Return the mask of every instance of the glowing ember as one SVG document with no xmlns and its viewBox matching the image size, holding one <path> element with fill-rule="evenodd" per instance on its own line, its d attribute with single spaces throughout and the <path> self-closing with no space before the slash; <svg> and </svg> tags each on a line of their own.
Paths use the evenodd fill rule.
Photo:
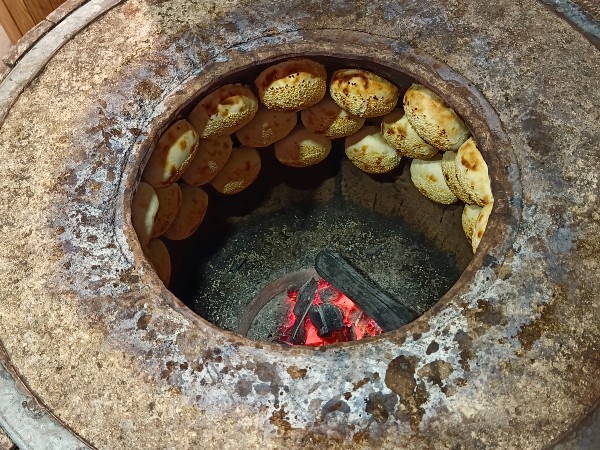
<svg viewBox="0 0 600 450">
<path fill-rule="evenodd" d="M 340 330 L 325 336 L 319 336 L 317 327 L 312 322 L 307 313 L 303 324 L 305 340 L 303 345 L 312 346 L 319 346 L 361 339 L 366 336 L 375 336 L 382 333 L 382 329 L 352 301 L 325 280 L 319 279 L 317 290 L 311 307 L 322 305 L 327 301 L 339 309 L 343 318 L 344 327 Z M 286 322 L 279 330 L 279 340 L 291 344 L 295 343 L 289 337 L 298 317 L 294 313 L 298 291 L 289 292 L 286 301 L 289 305 L 289 314 Z"/>
</svg>

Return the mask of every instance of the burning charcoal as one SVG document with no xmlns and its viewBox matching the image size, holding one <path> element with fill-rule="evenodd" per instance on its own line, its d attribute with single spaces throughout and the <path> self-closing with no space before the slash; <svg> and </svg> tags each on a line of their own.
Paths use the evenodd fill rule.
<svg viewBox="0 0 600 450">
<path fill-rule="evenodd" d="M 354 325 L 348 328 L 348 341 L 352 341 L 357 340 L 357 338 Z"/>
<path fill-rule="evenodd" d="M 297 285 L 293 284 L 291 285 L 289 285 L 286 290 L 287 295 L 289 296 L 293 294 L 298 292 L 299 288 Z"/>
<path fill-rule="evenodd" d="M 290 341 L 295 344 L 301 343 L 305 340 L 303 323 L 304 325 L 304 320 L 314 300 L 318 284 L 318 283 L 313 277 L 300 288 L 294 309 L 294 313 L 296 317 L 296 320 L 292 328 L 290 335 Z"/>
<path fill-rule="evenodd" d="M 326 287 L 328 288 L 324 288 L 319 291 L 319 296 L 321 300 L 325 303 L 331 302 L 337 298 L 339 294 L 332 288 L 330 287 Z"/>
<path fill-rule="evenodd" d="M 328 303 L 324 303 L 324 304 L 312 306 L 309 311 L 309 319 L 315 327 L 319 337 L 325 337 L 330 336 L 333 332 L 342 330 L 345 326 L 341 312 L 335 305 Z"/>
</svg>

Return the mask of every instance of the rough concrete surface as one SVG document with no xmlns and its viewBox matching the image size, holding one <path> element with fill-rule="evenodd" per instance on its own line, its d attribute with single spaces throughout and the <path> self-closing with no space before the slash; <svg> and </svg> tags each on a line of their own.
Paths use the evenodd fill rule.
<svg viewBox="0 0 600 450">
<path fill-rule="evenodd" d="M 600 52 L 572 26 L 537 1 L 336 1 L 246 1 L 128 0 L 110 10 L 67 42 L 16 100 L 0 128 L 0 339 L 21 379 L 61 421 L 97 448 L 438 448 L 543 449 L 576 426 L 600 398 L 599 359 L 600 227 L 598 184 L 600 117 Z M 490 164 L 498 204 L 478 253 L 457 284 L 431 311 L 404 328 L 369 341 L 317 351 L 253 343 L 223 332 L 196 318 L 164 290 L 142 255 L 127 218 L 129 199 L 150 138 L 172 119 L 180 103 L 234 66 L 277 55 L 308 53 L 316 49 L 382 59 L 390 64 L 413 60 L 413 75 L 435 88 L 447 87 L 449 102 L 466 118 Z M 25 79 L 25 55 L 0 87 L 0 95 L 12 77 Z M 477 96 L 481 91 L 492 108 Z"/>
</svg>

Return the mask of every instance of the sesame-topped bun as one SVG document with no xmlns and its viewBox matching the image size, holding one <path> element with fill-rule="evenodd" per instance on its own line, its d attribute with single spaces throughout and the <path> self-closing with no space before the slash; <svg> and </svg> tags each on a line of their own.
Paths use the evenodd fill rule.
<svg viewBox="0 0 600 450">
<path fill-rule="evenodd" d="M 241 84 L 231 84 L 222 86 L 209 94 L 203 99 L 199 103 L 192 111 L 188 118 L 196 128 L 201 138 L 229 135 L 242 127 L 252 120 L 258 109 L 258 101 L 252 92 L 248 87 Z M 202 127 L 206 115 L 208 118 L 206 124 Z"/>
<path fill-rule="evenodd" d="M 304 126 L 308 131 L 319 134 L 324 134 L 327 138 L 332 139 L 349 136 L 355 133 L 364 125 L 365 119 L 351 114 L 343 109 L 328 96 L 319 103 L 301 112 L 301 119 Z"/>
<path fill-rule="evenodd" d="M 182 196 L 179 184 L 175 183 L 171 185 L 163 188 L 158 188 L 155 190 L 159 200 L 159 208 L 156 217 L 152 237 L 157 237 L 163 234 L 170 226 L 176 217 L 181 204 Z"/>
<path fill-rule="evenodd" d="M 252 184 L 259 174 L 261 166 L 261 160 L 258 152 L 255 148 L 241 147 L 233 150 L 229 159 L 223 168 L 211 182 L 211 184 L 215 190 L 223 194 L 235 194 L 242 191 Z"/>
<path fill-rule="evenodd" d="M 272 144 L 288 135 L 296 125 L 297 121 L 297 114 L 294 112 L 288 112 L 272 110 L 261 105 L 252 121 L 236 132 L 236 136 L 243 146 L 260 148 L 266 147 Z"/>
<path fill-rule="evenodd" d="M 323 135 L 310 132 L 299 124 L 288 136 L 274 144 L 275 156 L 282 164 L 294 167 L 304 167 L 313 165 L 318 163 L 325 159 L 329 154 L 332 144 L 330 140 Z"/>
<path fill-rule="evenodd" d="M 482 208 L 476 205 L 471 205 L 465 204 L 462 215 L 462 227 L 465 234 L 469 241 L 472 242 L 473 231 Z"/>
<path fill-rule="evenodd" d="M 152 239 L 144 250 L 145 255 L 147 256 L 155 270 L 159 278 L 167 288 L 169 284 L 171 276 L 171 262 L 168 250 L 164 243 L 159 239 Z"/>
<path fill-rule="evenodd" d="M 162 235 L 166 238 L 172 240 L 181 240 L 186 238 L 194 233 L 204 219 L 208 205 L 208 195 L 201 188 L 185 184 L 180 185 L 182 196 L 182 202 L 176 217 L 167 231 Z"/>
<path fill-rule="evenodd" d="M 143 248 L 148 243 L 153 232 L 156 217 L 159 207 L 159 200 L 157 195 L 152 186 L 144 182 L 140 182 L 132 198 L 131 209 L 131 216 L 132 224 L 140 242 Z"/>
<path fill-rule="evenodd" d="M 471 137 L 461 146 L 456 155 L 456 172 L 458 181 L 466 193 L 470 200 L 468 203 L 483 206 L 489 203 L 493 202 L 493 197 L 487 165 L 474 141 Z"/>
<path fill-rule="evenodd" d="M 156 188 L 167 186 L 176 182 L 194 158 L 197 149 L 198 139 L 198 135 L 196 131 L 188 121 L 180 120 L 168 128 L 159 139 L 147 163 L 142 176 L 143 180 Z"/>
<path fill-rule="evenodd" d="M 262 72 L 255 81 L 260 100 L 267 108 L 282 111 L 296 112 L 316 104 L 324 97 L 326 90 L 327 75 L 324 65 L 308 59 L 298 58 L 282 62 L 269 67 Z"/>
<path fill-rule="evenodd" d="M 397 87 L 387 80 L 371 72 L 360 69 L 342 69 L 334 72 L 330 86 L 330 94 L 332 98 L 340 107 L 354 115 L 367 118 L 370 117 L 382 116 L 390 112 L 396 105 L 398 101 L 398 91 Z"/>
<path fill-rule="evenodd" d="M 404 95 L 404 110 L 411 125 L 421 138 L 433 146 L 443 151 L 456 151 L 470 135 L 469 130 L 452 108 L 448 107 L 438 95 L 421 85 L 413 84 Z"/>
<path fill-rule="evenodd" d="M 386 142 L 382 135 L 378 126 L 365 126 L 355 134 L 345 139 L 345 150 L 346 154 L 352 163 L 360 169 L 368 173 L 388 173 L 400 164 L 401 156 L 397 151 Z"/>
<path fill-rule="evenodd" d="M 181 177 L 186 183 L 196 186 L 200 186 L 210 182 L 225 165 L 233 149 L 233 143 L 229 135 L 223 136 L 213 137 L 200 140 L 195 158 Z"/>
<path fill-rule="evenodd" d="M 475 253 L 481 240 L 483 237 L 491 212 L 493 208 L 493 202 L 492 202 L 485 205 L 481 210 L 478 216 L 477 221 L 473 230 L 472 239 L 472 249 L 474 253 Z"/>
<path fill-rule="evenodd" d="M 441 166 L 442 156 L 438 154 L 430 160 L 422 160 L 414 159 L 411 164 L 410 169 L 411 180 L 417 189 L 426 197 L 435 202 L 443 204 L 451 204 L 459 200 L 452 192 L 447 185 L 445 181 Z"/>
<path fill-rule="evenodd" d="M 462 185 L 458 180 L 456 168 L 456 152 L 452 151 L 447 151 L 443 153 L 442 162 L 442 170 L 447 184 L 451 191 L 462 201 L 468 204 L 472 203 L 472 202 Z"/>
<path fill-rule="evenodd" d="M 391 113 L 387 114 L 383 119 L 381 126 L 383 138 L 403 156 L 418 159 L 429 159 L 439 152 L 437 149 L 426 142 L 414 131 L 402 109 L 394 109 Z"/>
</svg>

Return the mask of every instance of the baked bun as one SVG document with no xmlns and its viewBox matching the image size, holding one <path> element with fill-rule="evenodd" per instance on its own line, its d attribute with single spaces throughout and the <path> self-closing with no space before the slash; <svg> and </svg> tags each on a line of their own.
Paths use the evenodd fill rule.
<svg viewBox="0 0 600 450">
<path fill-rule="evenodd" d="M 235 194 L 242 191 L 252 184 L 259 174 L 261 166 L 261 160 L 258 152 L 255 148 L 241 147 L 233 150 L 230 157 L 224 167 L 210 183 L 215 190 L 223 194 Z"/>
<path fill-rule="evenodd" d="M 468 204 L 472 203 L 472 201 L 459 181 L 457 176 L 456 161 L 456 152 L 452 151 L 443 152 L 442 163 L 442 170 L 447 184 L 451 191 L 462 201 Z"/>
<path fill-rule="evenodd" d="M 236 132 L 236 136 L 242 145 L 248 147 L 261 148 L 266 147 L 282 139 L 290 133 L 296 125 L 297 121 L 297 114 L 294 112 L 288 112 L 272 110 L 261 105 L 252 121 Z"/>
<path fill-rule="evenodd" d="M 381 133 L 379 126 L 365 126 L 352 136 L 348 136 L 345 140 L 345 153 L 353 164 L 365 172 L 374 174 L 390 172 L 400 164 L 401 156 L 397 151 L 386 142 Z"/>
<path fill-rule="evenodd" d="M 169 285 L 171 276 L 171 262 L 168 250 L 164 243 L 159 239 L 152 239 L 148 244 L 144 252 L 155 270 L 159 278 L 166 287 Z"/>
<path fill-rule="evenodd" d="M 191 124 L 185 120 L 180 120 L 175 123 L 166 130 L 159 139 L 147 163 L 142 176 L 143 180 L 156 188 L 168 186 L 176 182 L 192 161 L 196 153 L 198 142 L 198 134 Z"/>
<path fill-rule="evenodd" d="M 294 167 L 304 167 L 313 165 L 322 161 L 329 155 L 332 144 L 330 140 L 323 135 L 310 132 L 299 124 L 287 137 L 276 143 L 274 148 L 276 157 L 282 164 Z"/>
<path fill-rule="evenodd" d="M 410 124 L 407 117 L 402 109 L 394 109 L 391 113 L 387 114 L 383 119 L 381 126 L 382 134 L 386 141 L 403 156 L 415 159 L 429 159 L 439 152 L 437 149 L 426 142 L 416 133 Z"/>
<path fill-rule="evenodd" d="M 197 130 L 201 138 L 204 138 L 228 135 L 241 128 L 252 120 L 258 109 L 258 101 L 252 92 L 248 87 L 238 83 L 221 86 L 202 99 L 189 115 L 188 119 Z M 204 126 L 201 124 L 208 118 Z"/>
<path fill-rule="evenodd" d="M 421 138 L 433 146 L 443 151 L 456 151 L 470 136 L 469 130 L 452 108 L 448 107 L 442 99 L 432 91 L 419 84 L 413 84 L 404 95 L 404 110 L 411 125 Z"/>
<path fill-rule="evenodd" d="M 269 67 L 260 74 L 255 81 L 260 100 L 267 108 L 279 111 L 296 112 L 316 104 L 323 98 L 326 92 L 327 77 L 326 70 L 323 65 L 308 59 L 298 58 L 282 62 Z"/>
<path fill-rule="evenodd" d="M 131 209 L 131 216 L 132 224 L 142 247 L 146 246 L 152 236 L 156 217 L 159 207 L 159 200 L 157 194 L 150 184 L 144 182 L 140 182 L 132 198 Z"/>
<path fill-rule="evenodd" d="M 387 80 L 371 72 L 360 69 L 342 69 L 334 72 L 330 86 L 330 94 L 333 100 L 343 109 L 357 116 L 367 118 L 371 117 L 382 116 L 390 112 L 396 105 L 398 101 L 398 90 L 396 86 Z"/>
<path fill-rule="evenodd" d="M 176 217 L 182 201 L 182 196 L 179 184 L 175 183 L 163 188 L 159 188 L 155 190 L 159 200 L 159 206 L 154 225 L 154 229 L 152 235 L 153 238 L 160 236 L 168 229 Z"/>
<path fill-rule="evenodd" d="M 472 239 L 472 249 L 474 253 L 475 253 L 481 240 L 483 237 L 491 212 L 493 208 L 493 202 L 485 205 L 481 210 L 478 216 L 477 221 L 473 230 Z"/>
<path fill-rule="evenodd" d="M 471 205 L 465 204 L 462 215 L 462 227 L 465 234 L 470 243 L 472 241 L 473 233 L 477 220 L 482 208 L 476 205 Z"/>
<path fill-rule="evenodd" d="M 458 181 L 471 201 L 467 203 L 478 205 L 482 207 L 489 203 L 493 202 L 493 198 L 487 164 L 476 145 L 474 140 L 471 138 L 461 146 L 456 155 L 456 172 Z"/>
<path fill-rule="evenodd" d="M 438 154 L 430 160 L 422 160 L 414 159 L 411 164 L 410 169 L 411 180 L 417 189 L 426 197 L 435 202 L 443 204 L 451 204 L 459 200 L 447 185 L 443 174 L 441 164 L 442 160 L 442 156 Z"/>
<path fill-rule="evenodd" d="M 205 191 L 198 187 L 185 184 L 180 185 L 182 196 L 182 201 L 177 215 L 171 225 L 163 235 L 166 238 L 172 240 L 181 240 L 186 238 L 194 233 L 204 219 L 208 205 L 208 196 Z"/>
<path fill-rule="evenodd" d="M 196 156 L 182 176 L 182 179 L 188 184 L 196 186 L 200 186 L 210 182 L 225 165 L 230 156 L 234 144 L 229 135 L 225 136 L 213 137 L 200 140 Z"/>
<path fill-rule="evenodd" d="M 330 139 L 334 139 L 348 136 L 354 134 L 364 125 L 365 119 L 351 114 L 343 109 L 328 96 L 319 103 L 301 112 L 301 119 L 305 128 L 310 132 L 321 134 Z"/>
</svg>

